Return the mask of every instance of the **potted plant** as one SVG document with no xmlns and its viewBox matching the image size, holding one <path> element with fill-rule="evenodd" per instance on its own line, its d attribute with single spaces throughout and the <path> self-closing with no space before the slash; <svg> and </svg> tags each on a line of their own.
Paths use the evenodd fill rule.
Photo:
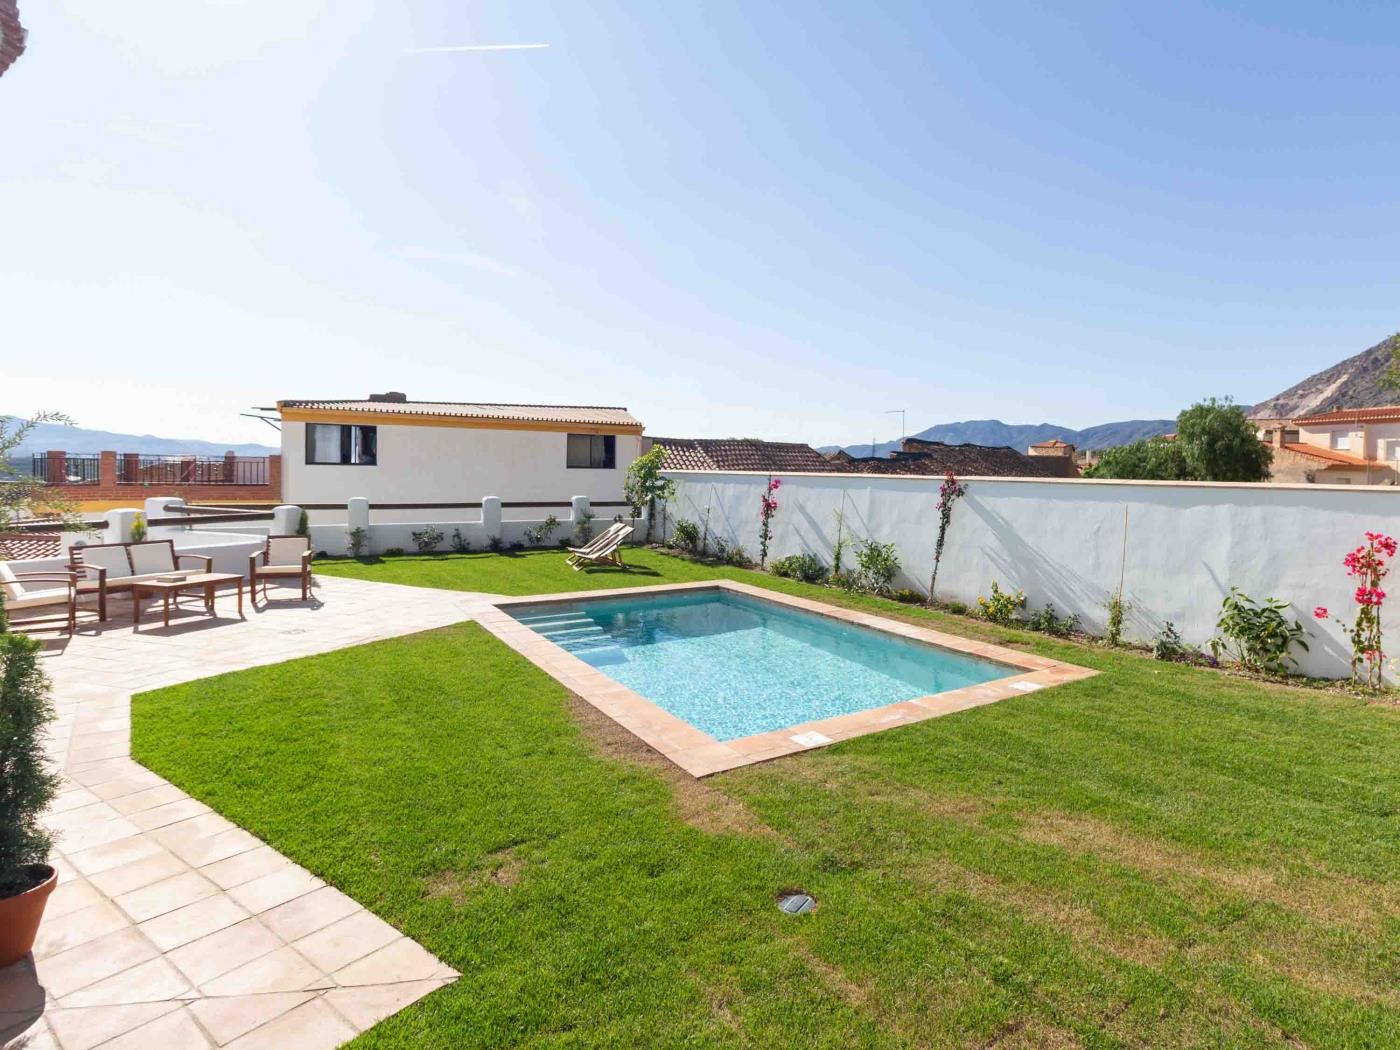
<svg viewBox="0 0 1400 1050">
<path fill-rule="evenodd" d="M 43 732 L 53 717 L 49 683 L 38 661 L 39 643 L 9 630 L 0 596 L 0 969 L 18 961 L 31 951 L 48 897 L 56 885 L 57 873 L 47 862 L 52 839 L 38 821 L 57 792 L 59 778 L 49 767 L 43 748 Z"/>
</svg>

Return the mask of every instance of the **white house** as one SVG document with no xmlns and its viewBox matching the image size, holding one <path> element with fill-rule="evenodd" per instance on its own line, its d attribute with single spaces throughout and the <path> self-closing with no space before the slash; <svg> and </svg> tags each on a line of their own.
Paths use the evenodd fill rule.
<svg viewBox="0 0 1400 1050">
<path fill-rule="evenodd" d="M 314 509 L 343 508 L 351 497 L 367 497 L 372 507 L 424 512 L 419 520 L 449 519 L 432 511 L 477 505 L 484 496 L 498 496 L 506 506 L 565 504 L 574 496 L 587 496 L 595 505 L 621 504 L 626 470 L 641 451 L 643 425 L 623 407 L 459 403 L 411 401 L 402 393 L 385 393 L 358 400 L 279 400 L 282 436 L 282 501 Z"/>
</svg>

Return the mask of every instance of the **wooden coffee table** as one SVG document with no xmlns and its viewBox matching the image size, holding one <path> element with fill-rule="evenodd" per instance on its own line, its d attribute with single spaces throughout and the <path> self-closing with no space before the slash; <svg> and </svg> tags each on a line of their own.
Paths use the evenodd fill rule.
<svg viewBox="0 0 1400 1050">
<path fill-rule="evenodd" d="M 142 595 L 163 596 L 164 626 L 169 627 L 171 599 L 183 592 L 202 590 L 204 594 L 206 612 L 211 616 L 215 614 L 214 604 L 216 587 L 236 584 L 239 616 L 243 616 L 243 575 L 235 573 L 188 573 L 183 580 L 172 582 L 149 580 L 132 584 L 133 624 L 139 625 Z"/>
</svg>

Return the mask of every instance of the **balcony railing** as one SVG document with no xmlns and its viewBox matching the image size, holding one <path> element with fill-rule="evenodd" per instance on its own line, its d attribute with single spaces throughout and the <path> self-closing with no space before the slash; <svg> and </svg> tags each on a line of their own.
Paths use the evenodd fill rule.
<svg viewBox="0 0 1400 1050">
<path fill-rule="evenodd" d="M 266 457 L 248 457 L 158 456 L 125 453 L 117 456 L 117 483 L 147 485 L 215 485 L 262 486 L 268 484 L 268 461 Z"/>
<path fill-rule="evenodd" d="M 47 484 L 95 485 L 100 483 L 100 457 L 96 455 L 76 455 L 54 456 L 40 453 L 31 457 L 31 473 L 34 478 Z"/>
</svg>

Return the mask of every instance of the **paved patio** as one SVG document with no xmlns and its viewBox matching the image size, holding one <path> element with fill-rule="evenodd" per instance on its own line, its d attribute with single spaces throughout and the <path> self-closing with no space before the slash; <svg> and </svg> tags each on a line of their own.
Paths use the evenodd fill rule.
<svg viewBox="0 0 1400 1050">
<path fill-rule="evenodd" d="M 457 977 L 452 969 L 351 899 L 129 758 L 131 693 L 454 623 L 476 617 L 490 597 L 318 576 L 312 601 L 302 603 L 293 588 L 273 589 L 273 601 L 238 618 L 233 595 L 219 595 L 217 619 L 204 615 L 196 597 L 163 629 L 155 609 L 134 632 L 129 602 L 114 603 L 106 625 L 85 611 L 74 639 L 43 635 L 58 714 L 50 745 L 66 782 L 46 821 L 57 836 L 53 863 L 60 872 L 32 958 L 0 971 L 0 1047 L 124 1050 L 128 1048 L 332 1048 Z"/>
</svg>

